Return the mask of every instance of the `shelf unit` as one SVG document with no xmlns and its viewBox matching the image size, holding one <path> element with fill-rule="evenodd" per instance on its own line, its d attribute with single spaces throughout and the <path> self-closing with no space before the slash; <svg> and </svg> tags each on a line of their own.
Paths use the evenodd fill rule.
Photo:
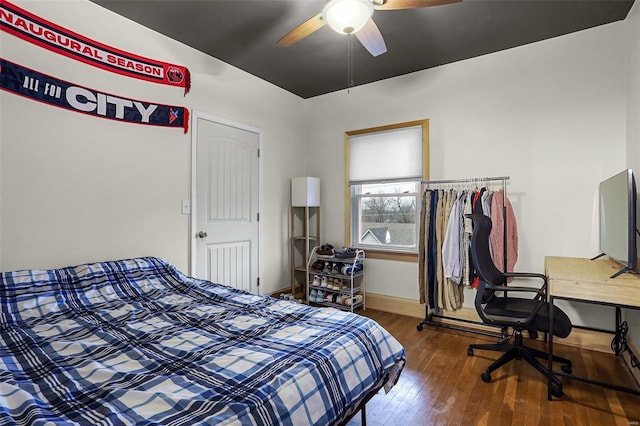
<svg viewBox="0 0 640 426">
<path fill-rule="evenodd" d="M 306 300 L 308 304 L 315 306 L 328 306 L 352 312 L 361 308 L 365 310 L 366 306 L 365 287 L 365 270 L 364 266 L 365 252 L 361 250 L 356 250 L 354 256 L 350 258 L 340 258 L 333 256 L 321 255 L 316 252 L 321 248 L 316 246 L 312 250 L 307 264 L 306 277 Z M 314 290 L 334 297 L 332 301 L 321 300 L 323 301 L 314 300 L 310 297 Z M 342 286 L 338 289 L 327 287 L 334 280 L 339 280 Z M 340 298 L 358 301 L 350 304 L 339 303 Z M 322 269 L 319 268 L 321 262 Z"/>
<path fill-rule="evenodd" d="M 320 240 L 320 208 L 312 206 L 291 206 L 291 239 L 290 243 L 291 277 L 291 293 L 297 298 L 303 298 L 306 293 L 307 273 L 307 263 L 313 247 L 318 245 Z"/>
</svg>

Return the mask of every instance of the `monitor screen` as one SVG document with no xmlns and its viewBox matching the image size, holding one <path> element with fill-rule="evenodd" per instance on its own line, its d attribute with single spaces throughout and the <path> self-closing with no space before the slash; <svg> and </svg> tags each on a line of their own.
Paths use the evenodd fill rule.
<svg viewBox="0 0 640 426">
<path fill-rule="evenodd" d="M 621 263 L 629 270 L 635 270 L 637 266 L 636 227 L 636 198 L 634 177 L 631 169 L 627 169 L 600 183 L 599 189 L 600 239 L 600 252 Z"/>
</svg>

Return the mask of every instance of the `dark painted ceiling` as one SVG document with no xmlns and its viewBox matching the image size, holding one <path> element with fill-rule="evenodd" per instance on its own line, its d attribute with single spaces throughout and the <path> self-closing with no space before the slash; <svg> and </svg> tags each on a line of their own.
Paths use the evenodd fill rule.
<svg viewBox="0 0 640 426">
<path fill-rule="evenodd" d="M 300 96 L 306 98 L 344 89 L 348 86 L 348 37 L 337 33 L 326 26 L 287 48 L 275 44 L 286 33 L 322 10 L 325 0 L 90 0 L 95 3 Z M 418 9 L 375 11 L 373 17 L 385 40 L 389 52 L 373 58 L 354 37 L 353 44 L 353 82 L 356 86 L 542 40 L 625 19 L 634 0 L 465 0 L 459 3 Z"/>
</svg>

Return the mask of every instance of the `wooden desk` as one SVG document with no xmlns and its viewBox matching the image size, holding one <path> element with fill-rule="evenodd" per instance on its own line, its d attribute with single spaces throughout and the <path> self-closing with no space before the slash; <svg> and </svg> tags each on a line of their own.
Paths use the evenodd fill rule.
<svg viewBox="0 0 640 426">
<path fill-rule="evenodd" d="M 640 275 L 626 273 L 614 278 L 609 278 L 621 269 L 621 265 L 609 259 L 603 258 L 592 260 L 584 258 L 552 257 L 545 257 L 545 271 L 548 281 L 548 294 L 549 302 L 553 304 L 555 299 L 559 299 L 612 306 L 616 308 L 616 333 L 620 328 L 620 308 L 640 309 Z M 552 400 L 552 389 L 551 374 L 560 375 L 630 393 L 640 395 L 639 391 L 568 374 L 561 372 L 552 372 L 552 363 L 551 358 L 548 362 L 549 375 L 548 386 L 548 399 Z M 549 333 L 548 346 L 548 353 L 553 355 L 553 333 Z M 553 331 L 553 310 L 550 308 L 549 323 L 549 329 Z"/>
</svg>

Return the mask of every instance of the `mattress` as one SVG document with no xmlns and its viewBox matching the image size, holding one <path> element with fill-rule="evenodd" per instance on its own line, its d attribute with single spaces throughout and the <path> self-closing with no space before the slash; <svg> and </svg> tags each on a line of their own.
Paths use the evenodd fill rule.
<svg viewBox="0 0 640 426">
<path fill-rule="evenodd" d="M 328 425 L 344 421 L 368 395 L 386 381 L 386 390 L 395 383 L 405 363 L 405 351 L 396 339 L 374 321 L 359 315 L 330 308 L 318 308 L 276 299 L 189 277 L 159 258 L 149 257 L 87 264 L 52 270 L 23 270 L 0 274 L 0 424 L 192 425 L 196 424 L 297 425 L 309 424 Z"/>
</svg>

